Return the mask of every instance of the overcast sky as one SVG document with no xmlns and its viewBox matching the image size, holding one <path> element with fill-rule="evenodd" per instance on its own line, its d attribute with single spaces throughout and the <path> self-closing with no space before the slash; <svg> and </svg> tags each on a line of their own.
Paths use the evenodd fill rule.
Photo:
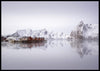
<svg viewBox="0 0 100 71">
<path fill-rule="evenodd" d="M 24 2 L 20 1 L 19 2 L 13 1 L 2 1 L 2 14 L 1 12 L 2 18 L 2 23 L 1 21 L 2 25 L 2 35 L 12 34 L 13 33 L 17 30 L 22 29 L 26 29 L 31 28 L 29 29 L 37 30 L 46 28 L 48 31 L 61 32 L 70 33 L 70 32 L 75 26 L 75 25 L 79 24 L 79 23 L 82 19 L 84 22 L 85 23 L 98 24 L 98 19 L 99 13 L 98 15 L 99 10 L 98 12 L 99 7 L 98 6 L 98 2 L 96 1 L 89 1 L 91 2 L 87 1 L 86 2 L 84 1 L 79 1 L 81 2 L 75 1 L 76 2 L 72 1 L 71 2 L 69 1 L 58 1 L 54 2 L 50 1 L 44 2 L 46 1 L 39 2 L 41 1 L 35 2 L 37 1 L 28 1 L 30 2 L 26 1 L 27 2 L 23 1 Z"/>
</svg>

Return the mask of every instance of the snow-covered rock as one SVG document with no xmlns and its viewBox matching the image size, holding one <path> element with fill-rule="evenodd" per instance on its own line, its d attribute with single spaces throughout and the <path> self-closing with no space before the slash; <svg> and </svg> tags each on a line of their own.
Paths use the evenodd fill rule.
<svg viewBox="0 0 100 71">
<path fill-rule="evenodd" d="M 62 32 L 61 33 L 53 32 L 49 32 L 45 29 L 37 30 L 26 29 L 22 30 L 19 30 L 17 31 L 13 34 L 11 35 L 14 37 L 26 37 L 24 36 L 29 37 L 30 36 L 34 38 L 35 37 L 44 37 L 46 39 L 68 39 L 66 38 L 70 36 L 69 35 Z"/>
<path fill-rule="evenodd" d="M 84 24 L 82 20 L 76 27 L 74 30 L 75 31 L 72 31 L 70 35 L 72 37 L 70 38 L 79 39 L 98 39 L 98 24 Z"/>
<path fill-rule="evenodd" d="M 31 29 L 26 29 L 28 30 L 20 30 L 16 31 L 13 35 L 12 33 L 12 36 L 17 37 L 30 36 L 31 36 L 33 32 L 32 31 Z"/>
</svg>

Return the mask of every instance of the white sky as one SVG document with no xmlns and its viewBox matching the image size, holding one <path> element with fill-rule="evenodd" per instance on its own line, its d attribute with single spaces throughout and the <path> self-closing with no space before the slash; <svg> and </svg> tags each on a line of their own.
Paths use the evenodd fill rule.
<svg viewBox="0 0 100 71">
<path fill-rule="evenodd" d="M 86 2 L 84 1 L 79 1 L 81 2 L 75 1 L 76 2 L 72 1 L 71 2 L 69 1 L 58 1 L 54 2 L 50 1 L 44 2 L 45 1 L 40 2 L 42 1 L 35 2 L 37 1 L 28 1 L 30 2 L 26 1 L 27 2 L 23 1 L 24 2 L 20 1 L 19 2 L 17 1 L 2 1 L 2 9 L 1 13 L 2 17 L 1 24 L 2 22 L 2 35 L 12 34 L 13 33 L 17 30 L 31 28 L 29 29 L 37 30 L 46 28 L 48 31 L 61 32 L 70 33 L 70 32 L 75 26 L 76 25 L 82 20 L 84 21 L 84 23 L 98 24 L 98 18 L 99 16 L 98 11 L 99 13 L 98 9 L 99 9 L 98 5 L 98 1 L 89 1 L 91 2 L 87 1 Z"/>
</svg>

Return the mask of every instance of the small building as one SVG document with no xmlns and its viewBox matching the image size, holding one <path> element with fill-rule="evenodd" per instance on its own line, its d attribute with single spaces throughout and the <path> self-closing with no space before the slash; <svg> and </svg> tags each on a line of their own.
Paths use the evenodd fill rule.
<svg viewBox="0 0 100 71">
<path fill-rule="evenodd" d="M 1 41 L 5 41 L 6 39 L 6 37 L 2 36 L 1 37 Z"/>
<path fill-rule="evenodd" d="M 24 37 L 20 38 L 20 41 L 28 40 L 28 38 L 27 37 Z"/>
</svg>

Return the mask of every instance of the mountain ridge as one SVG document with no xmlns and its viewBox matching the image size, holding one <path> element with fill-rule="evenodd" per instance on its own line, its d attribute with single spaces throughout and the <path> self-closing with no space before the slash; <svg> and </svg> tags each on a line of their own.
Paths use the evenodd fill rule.
<svg viewBox="0 0 100 71">
<path fill-rule="evenodd" d="M 73 39 L 94 39 L 94 38 L 98 39 L 98 24 L 86 24 L 82 21 L 80 21 L 80 22 L 75 28 L 75 30 L 74 28 L 70 34 L 69 36 L 67 33 L 62 32 L 58 33 L 60 32 L 50 32 L 45 29 L 45 28 L 40 30 L 36 30 L 28 29 L 17 30 L 16 32 L 12 34 L 7 36 L 8 37 L 19 37 L 17 38 L 25 37 L 29 37 L 29 36 L 33 38 L 36 37 L 44 37 L 46 39 L 70 39 L 68 38 Z"/>
</svg>

